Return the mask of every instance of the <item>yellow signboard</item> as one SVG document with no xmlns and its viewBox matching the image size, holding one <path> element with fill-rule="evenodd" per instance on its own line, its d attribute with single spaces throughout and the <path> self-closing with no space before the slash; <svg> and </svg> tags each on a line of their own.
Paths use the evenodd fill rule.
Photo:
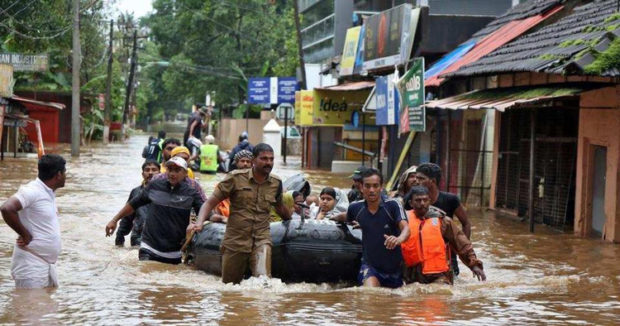
<svg viewBox="0 0 620 326">
<path fill-rule="evenodd" d="M 314 101 L 315 95 L 313 90 L 302 90 L 295 92 L 295 124 L 301 126 L 311 126 L 313 122 L 313 113 Z"/>
<path fill-rule="evenodd" d="M 361 112 L 363 106 L 369 94 L 369 90 L 347 91 L 319 90 L 315 90 L 314 97 L 314 110 L 312 118 L 312 126 L 340 126 L 353 123 L 352 118 L 355 111 Z M 374 124 L 374 121 L 366 121 L 367 124 Z"/>
<path fill-rule="evenodd" d="M 13 94 L 13 83 L 14 85 L 13 76 L 13 66 L 6 64 L 0 64 L 0 96 L 5 97 L 11 97 Z"/>
<path fill-rule="evenodd" d="M 357 26 L 348 29 L 346 35 L 342 57 L 340 65 L 340 75 L 343 76 L 350 75 L 353 73 L 356 55 L 358 47 L 359 37 L 361 29 L 361 26 Z"/>
</svg>

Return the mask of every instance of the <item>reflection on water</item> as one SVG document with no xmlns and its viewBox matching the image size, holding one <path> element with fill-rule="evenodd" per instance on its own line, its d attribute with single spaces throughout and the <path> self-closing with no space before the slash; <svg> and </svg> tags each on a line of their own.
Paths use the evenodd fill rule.
<svg viewBox="0 0 620 326">
<path fill-rule="evenodd" d="M 279 280 L 249 279 L 238 285 L 224 285 L 217 278 L 187 266 L 172 266 L 151 262 L 138 262 L 136 248 L 115 248 L 112 238 L 104 238 L 104 226 L 126 200 L 130 190 L 140 183 L 141 150 L 148 137 L 138 136 L 123 144 L 83 146 L 81 158 L 71 159 L 68 152 L 63 153 L 68 160 L 68 180 L 65 188 L 58 191 L 57 197 L 61 218 L 63 250 L 57 266 L 61 287 L 53 291 L 15 290 L 10 275 L 10 258 L 15 235 L 4 223 L 0 223 L 0 324 L 116 324 L 191 323 L 231 325 L 250 324 L 300 324 L 321 325 L 330 324 L 365 325 L 369 324 L 400 325 L 423 324 L 428 325 L 461 324 L 467 325 L 552 323 L 561 324 L 616 324 L 620 316 L 620 287 L 619 246 L 591 239 L 581 239 L 540 226 L 534 235 L 527 233 L 527 225 L 483 211 L 471 209 L 474 245 L 484 264 L 488 279 L 485 283 L 476 282 L 468 270 L 463 270 L 455 286 L 412 284 L 398 290 L 349 288 L 336 284 L 284 284 Z M 36 176 L 36 160 L 7 158 L 0 166 L 0 203 L 15 192 L 18 187 Z M 334 175 L 321 171 L 305 171 L 316 193 L 326 185 L 348 188 L 349 182 L 346 175 Z M 299 172 L 299 161 L 292 157 L 287 166 L 276 166 L 274 172 L 284 178 Z M 208 194 L 223 175 L 199 175 L 200 180 Z"/>
</svg>

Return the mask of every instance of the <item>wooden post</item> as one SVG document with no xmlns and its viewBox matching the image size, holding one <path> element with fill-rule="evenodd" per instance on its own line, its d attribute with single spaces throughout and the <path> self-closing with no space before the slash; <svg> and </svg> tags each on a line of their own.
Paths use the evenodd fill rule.
<svg viewBox="0 0 620 326">
<path fill-rule="evenodd" d="M 362 113 L 362 152 L 362 166 L 365 166 L 365 153 L 364 155 L 365 147 L 365 115 Z"/>
<path fill-rule="evenodd" d="M 529 229 L 533 234 L 535 221 L 534 218 L 534 192 L 535 188 L 534 181 L 535 147 L 535 140 L 536 118 L 535 109 L 530 109 L 530 149 L 529 172 L 529 184 L 528 205 L 530 221 Z"/>
<path fill-rule="evenodd" d="M 294 6 L 294 18 L 295 22 L 296 34 L 298 46 L 298 53 L 299 63 L 302 81 L 301 84 L 301 89 L 306 89 L 307 85 L 306 81 L 305 66 L 302 41 L 300 24 L 299 11 L 299 7 L 298 0 L 293 0 Z"/>
<path fill-rule="evenodd" d="M 451 169 L 450 163 L 451 157 L 451 134 L 452 114 L 452 110 L 448 109 L 447 112 L 447 122 L 446 135 L 447 141 L 446 164 L 446 190 L 447 192 L 451 192 L 450 186 L 451 178 L 451 173 L 450 175 Z"/>
</svg>

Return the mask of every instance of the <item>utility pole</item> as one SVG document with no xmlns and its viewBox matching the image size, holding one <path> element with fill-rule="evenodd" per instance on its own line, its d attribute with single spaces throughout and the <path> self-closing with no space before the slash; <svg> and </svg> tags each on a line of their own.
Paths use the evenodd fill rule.
<svg viewBox="0 0 620 326">
<path fill-rule="evenodd" d="M 300 64 L 301 76 L 302 80 L 301 89 L 306 89 L 306 77 L 303 50 L 300 25 L 299 11 L 299 7 L 298 0 L 293 0 L 294 4 L 294 15 L 298 48 L 298 52 Z"/>
<path fill-rule="evenodd" d="M 133 82 L 136 64 L 137 58 L 136 59 L 137 45 L 137 30 L 134 30 L 133 39 L 133 45 L 129 75 L 128 80 L 126 87 L 126 96 L 124 104 L 122 126 L 122 135 L 125 136 L 125 125 L 127 121 L 128 117 L 129 103 L 131 97 L 131 93 L 133 88 Z"/>
<path fill-rule="evenodd" d="M 103 143 L 108 145 L 109 139 L 110 120 L 111 110 L 111 88 L 112 76 L 113 54 L 113 20 L 110 20 L 110 28 L 109 43 L 108 52 L 109 56 L 108 58 L 107 73 L 106 86 L 105 103 L 104 120 Z"/>
<path fill-rule="evenodd" d="M 80 137 L 80 80 L 79 76 L 80 72 L 81 52 L 80 44 L 79 21 L 79 8 L 80 0 L 73 0 L 73 37 L 72 44 L 73 42 L 72 59 L 72 101 L 71 124 L 71 157 L 79 157 Z"/>
</svg>

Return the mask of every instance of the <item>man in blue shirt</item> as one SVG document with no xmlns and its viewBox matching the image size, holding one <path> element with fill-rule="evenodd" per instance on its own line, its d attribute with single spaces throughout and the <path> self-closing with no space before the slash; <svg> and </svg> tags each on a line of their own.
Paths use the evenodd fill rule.
<svg viewBox="0 0 620 326">
<path fill-rule="evenodd" d="M 365 200 L 352 203 L 349 207 L 345 218 L 349 222 L 357 221 L 362 229 L 362 237 L 363 257 L 358 279 L 363 286 L 396 288 L 403 285 L 402 274 L 402 256 L 400 244 L 408 239 L 410 233 L 406 216 L 402 207 L 398 201 L 391 199 L 386 199 L 381 196 L 383 188 L 383 178 L 377 169 L 371 168 L 362 173 L 362 193 Z M 342 215 L 338 219 L 343 221 Z"/>
</svg>

